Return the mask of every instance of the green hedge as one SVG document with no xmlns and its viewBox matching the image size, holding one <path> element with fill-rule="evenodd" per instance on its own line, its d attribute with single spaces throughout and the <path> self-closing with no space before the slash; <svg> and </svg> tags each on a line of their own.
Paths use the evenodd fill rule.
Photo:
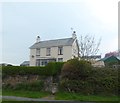
<svg viewBox="0 0 120 103">
<path fill-rule="evenodd" d="M 3 66 L 2 69 L 2 76 L 4 77 L 9 75 L 13 76 L 14 75 L 41 75 L 50 76 L 58 74 L 61 70 L 62 67 L 64 63 L 60 62 L 57 62 L 53 63 L 55 62 L 52 62 L 48 63 L 48 65 L 43 67 L 38 66 L 34 67 L 30 66 L 32 67 L 17 66 Z"/>
<path fill-rule="evenodd" d="M 11 76 L 16 75 L 31 75 L 29 74 L 38 75 L 45 75 L 45 69 L 44 71 L 45 67 L 30 67 L 16 66 L 3 66 L 2 69 L 2 76 L 6 76 L 11 75 Z"/>
<path fill-rule="evenodd" d="M 118 79 L 119 79 L 118 75 L 119 71 L 119 69 L 107 68 L 99 68 L 95 69 L 92 69 L 92 71 L 91 75 L 88 79 L 89 82 L 90 80 L 90 83 L 94 83 L 95 84 L 93 88 L 94 88 L 94 93 L 99 93 L 114 94 L 119 94 L 119 89 L 120 85 Z"/>
<path fill-rule="evenodd" d="M 91 75 L 84 80 L 82 79 L 68 79 L 67 77 L 62 79 L 60 83 L 60 88 L 66 91 L 73 92 L 77 92 L 85 94 L 109 94 L 107 95 L 112 94 L 119 95 L 120 93 L 120 89 L 119 91 L 120 85 L 120 84 L 118 76 L 118 71 L 117 69 L 113 69 L 107 68 L 109 69 L 102 68 L 98 69 L 100 68 L 96 69 L 92 69 L 91 71 Z"/>
<path fill-rule="evenodd" d="M 53 76 L 61 73 L 61 70 L 63 66 L 64 62 L 51 62 L 47 64 L 46 67 L 46 71 L 48 74 L 49 76 L 49 74 L 53 75 Z"/>
</svg>

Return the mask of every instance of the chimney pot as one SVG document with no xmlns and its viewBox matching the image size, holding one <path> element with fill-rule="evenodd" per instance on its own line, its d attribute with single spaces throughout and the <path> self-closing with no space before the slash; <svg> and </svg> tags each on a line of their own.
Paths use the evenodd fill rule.
<svg viewBox="0 0 120 103">
<path fill-rule="evenodd" d="M 37 36 L 36 43 L 40 42 L 40 36 Z"/>
</svg>

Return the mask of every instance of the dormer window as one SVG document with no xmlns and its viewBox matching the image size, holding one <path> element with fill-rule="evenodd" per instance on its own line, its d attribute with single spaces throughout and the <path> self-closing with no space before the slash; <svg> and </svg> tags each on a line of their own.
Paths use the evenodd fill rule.
<svg viewBox="0 0 120 103">
<path fill-rule="evenodd" d="M 63 55 L 63 47 L 61 46 L 59 47 L 58 48 L 58 55 Z"/>
<path fill-rule="evenodd" d="M 36 51 L 36 56 L 40 56 L 40 48 L 37 48 Z"/>
</svg>

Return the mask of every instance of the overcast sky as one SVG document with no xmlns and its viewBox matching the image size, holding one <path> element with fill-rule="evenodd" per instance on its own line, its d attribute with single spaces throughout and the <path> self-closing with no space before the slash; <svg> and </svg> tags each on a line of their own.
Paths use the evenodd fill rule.
<svg viewBox="0 0 120 103">
<path fill-rule="evenodd" d="M 23 0 L 27 2 L 6 2 L 9 0 L 4 0 L 4 2 L 2 2 L 2 5 L 0 4 L 2 12 L 1 13 L 0 20 L 2 25 L 0 25 L 2 29 L 0 29 L 1 36 L 0 39 L 2 41 L 0 48 L 1 49 L 0 54 L 0 58 L 2 58 L 0 61 L 1 62 L 9 63 L 18 65 L 22 63 L 23 61 L 28 60 L 29 60 L 29 47 L 36 41 L 36 37 L 38 34 L 41 38 L 41 40 L 46 40 L 63 38 L 67 38 L 72 36 L 71 26 L 76 31 L 77 37 L 79 41 L 80 35 L 85 35 L 87 34 L 95 36 L 97 41 L 101 36 L 102 38 L 101 44 L 100 46 L 100 50 L 98 54 L 102 54 L 103 57 L 105 53 L 114 51 L 118 49 L 118 1 L 120 0 L 79 0 L 63 1 L 57 0 L 60 2 L 58 2 L 51 0 L 48 3 L 48 0 L 36 2 L 28 2 L 29 1 L 39 1 L 37 0 Z M 16 0 L 12 0 L 10 1 L 14 1 Z"/>
</svg>

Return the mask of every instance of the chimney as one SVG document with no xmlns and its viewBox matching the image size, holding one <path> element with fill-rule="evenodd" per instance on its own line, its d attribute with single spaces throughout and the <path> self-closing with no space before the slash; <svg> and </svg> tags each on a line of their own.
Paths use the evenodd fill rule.
<svg viewBox="0 0 120 103">
<path fill-rule="evenodd" d="M 72 36 L 73 39 L 76 39 L 77 38 L 76 33 L 76 31 L 73 31 Z"/>
<path fill-rule="evenodd" d="M 40 36 L 37 36 L 36 43 L 40 42 Z"/>
</svg>

